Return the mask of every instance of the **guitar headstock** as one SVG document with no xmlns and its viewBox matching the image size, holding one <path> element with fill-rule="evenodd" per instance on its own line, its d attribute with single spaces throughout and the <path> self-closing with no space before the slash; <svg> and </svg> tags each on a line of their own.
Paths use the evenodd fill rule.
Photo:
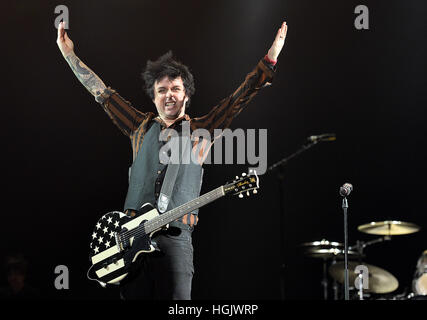
<svg viewBox="0 0 427 320">
<path fill-rule="evenodd" d="M 248 197 L 251 193 L 256 194 L 259 187 L 259 178 L 256 173 L 256 170 L 250 169 L 248 173 L 243 173 L 240 177 L 238 176 L 231 182 L 225 185 L 224 190 L 225 194 L 232 193 L 230 194 L 239 195 L 239 198 L 243 198 L 246 194 Z"/>
</svg>

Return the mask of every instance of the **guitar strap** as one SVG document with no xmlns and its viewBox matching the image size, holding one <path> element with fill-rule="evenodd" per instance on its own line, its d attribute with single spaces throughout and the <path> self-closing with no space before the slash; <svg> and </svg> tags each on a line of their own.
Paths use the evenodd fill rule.
<svg viewBox="0 0 427 320">
<path fill-rule="evenodd" d="M 162 214 L 166 211 L 169 203 L 176 179 L 180 166 L 183 162 L 183 154 L 185 160 L 191 160 L 187 158 L 190 153 L 188 153 L 188 149 L 191 144 L 191 140 L 187 137 L 181 136 L 173 138 L 169 141 L 171 148 L 172 153 L 170 158 L 162 186 L 159 196 L 158 201 L 158 209 Z M 174 152 L 179 152 L 180 148 L 180 141 L 182 141 L 182 145 L 183 149 L 179 156 L 179 161 L 173 161 L 178 157 L 174 157 Z"/>
</svg>

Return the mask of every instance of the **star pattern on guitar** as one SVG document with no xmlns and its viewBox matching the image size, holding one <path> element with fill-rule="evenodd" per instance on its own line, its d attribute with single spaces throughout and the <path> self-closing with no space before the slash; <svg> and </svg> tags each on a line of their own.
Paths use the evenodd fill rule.
<svg viewBox="0 0 427 320">
<path fill-rule="evenodd" d="M 112 246 L 116 245 L 115 234 L 121 229 L 119 219 L 126 214 L 119 212 L 110 212 L 101 217 L 101 219 L 97 223 L 91 237 L 92 242 L 90 243 L 91 253 L 93 256 L 103 251 L 108 249 Z"/>
</svg>

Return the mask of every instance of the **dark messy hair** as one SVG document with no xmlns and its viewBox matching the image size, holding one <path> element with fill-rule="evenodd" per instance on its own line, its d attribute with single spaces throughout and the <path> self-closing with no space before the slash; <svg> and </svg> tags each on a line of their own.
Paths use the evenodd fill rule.
<svg viewBox="0 0 427 320">
<path fill-rule="evenodd" d="M 154 86 L 155 82 L 160 80 L 166 76 L 172 80 L 181 77 L 182 79 L 186 94 L 189 99 L 186 104 L 187 108 L 189 106 L 191 97 L 195 92 L 195 88 L 194 79 L 188 67 L 173 58 L 173 55 L 172 51 L 168 51 L 168 52 L 160 57 L 155 61 L 148 61 L 145 69 L 142 74 L 142 77 L 145 83 L 145 91 L 150 98 L 154 101 Z"/>
</svg>

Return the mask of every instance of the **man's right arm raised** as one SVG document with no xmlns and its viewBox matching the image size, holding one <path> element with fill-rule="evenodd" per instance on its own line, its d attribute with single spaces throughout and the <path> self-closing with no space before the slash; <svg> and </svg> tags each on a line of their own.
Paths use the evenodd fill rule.
<svg viewBox="0 0 427 320">
<path fill-rule="evenodd" d="M 92 95 L 96 98 L 100 96 L 104 91 L 106 87 L 102 80 L 87 66 L 75 55 L 74 50 L 74 44 L 68 36 L 64 28 L 64 22 L 61 22 L 58 27 L 58 31 L 57 44 L 62 54 L 77 78 Z"/>
<path fill-rule="evenodd" d="M 101 104 L 104 110 L 111 119 L 125 135 L 132 137 L 136 129 L 148 119 L 148 114 L 139 111 L 132 106 L 130 102 L 124 99 L 114 90 L 109 87 L 107 88 L 101 79 L 74 54 L 74 44 L 68 36 L 64 29 L 64 22 L 61 22 L 58 27 L 58 33 L 57 44 L 62 54 L 75 75 L 88 91 L 94 96 L 96 101 Z"/>
</svg>

